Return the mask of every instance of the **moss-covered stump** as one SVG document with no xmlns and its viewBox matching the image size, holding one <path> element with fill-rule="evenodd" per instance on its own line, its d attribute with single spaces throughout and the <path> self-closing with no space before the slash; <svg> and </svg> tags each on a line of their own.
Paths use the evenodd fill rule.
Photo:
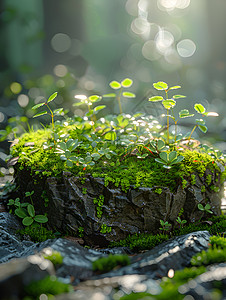
<svg viewBox="0 0 226 300">
<path fill-rule="evenodd" d="M 180 183 L 176 192 L 171 192 L 168 187 L 142 187 L 136 188 L 132 186 L 125 192 L 120 187 L 116 187 L 112 184 L 106 186 L 103 178 L 95 178 L 88 174 L 83 177 L 77 177 L 68 172 L 63 172 L 62 177 L 42 177 L 42 171 L 33 173 L 25 169 L 21 170 L 17 169 L 15 181 L 18 187 L 18 192 L 22 195 L 27 191 L 35 190 L 33 200 L 36 211 L 40 213 L 47 213 L 49 221 L 48 224 L 52 229 L 77 236 L 82 234 L 87 242 L 95 244 L 104 245 L 111 241 L 117 241 L 126 237 L 127 235 L 142 232 L 158 233 L 161 220 L 167 221 L 174 226 L 178 225 L 176 221 L 179 214 L 181 219 L 187 220 L 188 223 L 197 221 L 201 218 L 206 219 L 209 213 L 204 213 L 197 208 L 200 202 L 204 207 L 207 202 L 211 205 L 211 210 L 214 215 L 220 215 L 221 200 L 223 192 L 223 187 L 220 180 L 220 173 L 210 171 L 207 169 L 202 177 L 195 175 L 195 180 L 184 188 Z M 216 188 L 212 189 L 207 179 L 210 173 L 215 187 Z"/>
</svg>

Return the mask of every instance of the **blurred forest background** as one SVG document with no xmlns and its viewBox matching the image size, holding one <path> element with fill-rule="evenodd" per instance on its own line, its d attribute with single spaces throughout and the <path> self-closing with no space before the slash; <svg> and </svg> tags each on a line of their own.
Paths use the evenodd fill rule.
<svg viewBox="0 0 226 300">
<path fill-rule="evenodd" d="M 1 171 L 4 171 L 4 160 L 8 152 L 10 138 L 21 133 L 23 127 L 27 130 L 27 122 L 35 127 L 40 120 L 32 119 L 34 112 L 31 107 L 57 90 L 59 94 L 55 105 L 69 110 L 69 114 L 83 115 L 83 111 L 71 105 L 75 102 L 74 96 L 78 94 L 92 95 L 112 92 L 108 82 L 115 80 L 121 81 L 128 76 L 134 83 L 130 90 L 136 94 L 136 99 L 123 99 L 124 111 L 131 114 L 140 111 L 157 116 L 161 115 L 161 105 L 148 102 L 147 98 L 157 94 L 152 86 L 153 82 L 165 81 L 170 85 L 182 85 L 180 92 L 188 97 L 177 101 L 178 110 L 186 108 L 193 112 L 193 103 L 202 103 L 208 111 L 217 111 L 220 117 L 213 118 L 209 117 L 207 121 L 208 133 L 202 138 L 226 151 L 226 95 L 225 91 L 226 75 L 226 17 L 226 0 L 209 1 L 203 0 L 60 0 L 2 0 L 0 6 L 0 37 L 1 41 L 0 56 L 0 159 L 2 166 Z M 112 113 L 115 109 L 110 98 L 104 102 L 109 108 L 105 113 Z"/>
</svg>

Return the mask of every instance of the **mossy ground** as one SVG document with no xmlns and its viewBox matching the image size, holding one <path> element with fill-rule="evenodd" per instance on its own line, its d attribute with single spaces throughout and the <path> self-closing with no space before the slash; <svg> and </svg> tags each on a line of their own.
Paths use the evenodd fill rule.
<svg viewBox="0 0 226 300">
<path fill-rule="evenodd" d="M 209 155 L 198 150 L 180 150 L 177 154 L 184 155 L 184 160 L 179 164 L 175 165 L 170 169 L 164 169 L 161 164 L 155 161 L 156 155 L 149 152 L 146 158 L 139 158 L 139 155 L 134 155 L 129 147 L 123 146 L 111 141 L 100 141 L 98 147 L 100 148 L 104 143 L 104 147 L 116 154 L 109 157 L 103 155 L 98 161 L 92 161 L 96 164 L 84 167 L 81 163 L 75 162 L 72 167 L 68 167 L 65 161 L 61 160 L 59 153 L 56 153 L 57 146 L 53 139 L 51 130 L 46 128 L 34 132 L 26 133 L 20 137 L 19 141 L 11 149 L 11 155 L 14 157 L 19 157 L 18 162 L 20 169 L 27 168 L 34 172 L 42 170 L 42 174 L 48 176 L 61 176 L 63 171 L 68 171 L 77 176 L 83 176 L 86 174 L 90 174 L 95 177 L 100 177 L 105 178 L 105 185 L 111 184 L 117 187 L 119 186 L 126 192 L 131 185 L 136 188 L 141 187 L 152 187 L 157 186 L 169 187 L 171 191 L 175 191 L 180 183 L 184 187 L 194 182 L 194 173 L 202 177 L 208 168 L 212 173 L 220 173 L 224 177 L 225 173 L 221 172 L 218 164 L 220 160 L 215 160 Z M 93 146 L 86 134 L 82 134 L 73 124 L 67 127 L 61 126 L 59 130 L 62 136 L 66 136 L 66 139 L 71 138 L 77 138 L 83 143 L 75 149 L 74 155 L 79 156 L 85 159 L 87 154 L 91 155 L 97 151 L 97 145 Z M 139 145 L 137 147 L 140 154 L 148 152 Z"/>
</svg>

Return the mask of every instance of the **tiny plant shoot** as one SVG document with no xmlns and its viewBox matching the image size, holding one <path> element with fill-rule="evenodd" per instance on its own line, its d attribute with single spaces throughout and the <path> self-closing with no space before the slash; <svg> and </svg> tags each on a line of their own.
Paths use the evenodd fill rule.
<svg viewBox="0 0 226 300">
<path fill-rule="evenodd" d="M 48 98 L 46 102 L 39 103 L 32 107 L 33 110 L 37 110 L 36 109 L 45 105 L 47 107 L 48 111 L 46 111 L 46 110 L 34 115 L 33 118 L 38 117 L 47 114 L 49 114 L 51 117 L 52 128 L 54 129 L 54 116 L 57 115 L 61 114 L 63 112 L 63 108 L 55 109 L 57 110 L 52 110 L 49 105 L 50 102 L 54 100 L 57 96 L 57 94 L 59 93 L 55 92 Z"/>
</svg>

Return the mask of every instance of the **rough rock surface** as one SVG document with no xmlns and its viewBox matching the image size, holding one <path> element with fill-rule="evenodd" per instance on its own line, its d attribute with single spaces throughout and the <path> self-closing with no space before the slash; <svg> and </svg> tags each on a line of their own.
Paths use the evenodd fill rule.
<svg viewBox="0 0 226 300">
<path fill-rule="evenodd" d="M 209 186 L 206 186 L 205 179 L 197 176 L 195 185 L 189 185 L 185 190 L 179 185 L 176 193 L 171 193 L 169 188 L 163 187 L 161 195 L 155 192 L 156 188 L 147 188 L 141 187 L 136 189 L 131 186 L 127 192 L 124 192 L 119 188 L 112 186 L 105 187 L 103 178 L 94 178 L 88 175 L 81 183 L 81 178 L 73 176 L 66 171 L 61 178 L 52 177 L 48 179 L 31 176 L 28 171 L 22 170 L 17 174 L 16 181 L 22 196 L 27 190 L 35 192 L 34 201 L 36 210 L 42 213 L 47 211 L 50 226 L 56 230 L 66 232 L 70 232 L 78 235 L 78 227 L 84 228 L 84 238 L 92 244 L 92 242 L 104 246 L 109 241 L 119 240 L 125 238 L 128 234 L 132 234 L 142 232 L 156 232 L 159 228 L 160 220 L 167 221 L 174 225 L 179 212 L 183 207 L 184 211 L 183 218 L 189 221 L 194 221 L 199 219 L 204 214 L 196 207 L 200 202 L 205 206 L 207 199 L 215 215 L 220 215 L 221 197 L 222 191 L 218 193 L 211 191 Z M 94 203 L 94 199 L 98 199 L 101 194 L 104 198 L 104 203 L 99 207 Z M 48 202 L 48 206 L 44 207 L 43 191 L 45 191 Z M 213 182 L 217 182 L 217 175 L 211 173 Z M 102 209 L 102 215 L 98 217 L 97 210 Z M 206 192 L 201 192 L 201 186 L 205 186 Z M 110 232 L 104 232 L 103 225 Z"/>
<path fill-rule="evenodd" d="M 0 288 L 8 298 L 21 299 L 19 298 L 23 291 L 23 286 L 34 280 L 40 279 L 49 274 L 55 274 L 60 278 L 67 282 L 71 282 L 75 287 L 75 293 L 59 296 L 56 299 L 95 299 L 94 295 L 100 299 L 104 299 L 109 300 L 115 298 L 115 293 L 119 296 L 133 292 L 149 292 L 157 295 L 161 290 L 158 280 L 164 276 L 167 276 L 169 269 L 181 269 L 189 265 L 191 257 L 197 253 L 208 248 L 209 234 L 207 231 L 201 231 L 181 236 L 163 243 L 152 249 L 144 253 L 131 256 L 131 264 L 122 268 L 116 269 L 104 274 L 100 275 L 95 274 L 92 270 L 92 262 L 97 259 L 103 256 L 107 256 L 104 248 L 100 251 L 84 248 L 77 243 L 61 238 L 38 243 L 19 241 L 23 247 L 18 247 L 18 244 L 11 244 L 10 239 L 15 240 L 15 234 L 10 235 L 11 228 L 6 224 L 6 234 L 2 237 L 2 241 L 1 249 L 4 248 L 4 236 L 11 250 L 10 254 L 6 251 L 2 252 L 0 270 Z M 212 289 L 215 283 L 211 284 L 209 279 L 213 274 L 212 281 L 220 280 L 224 285 L 225 281 L 225 265 L 215 266 L 220 270 L 207 272 L 205 277 L 197 277 L 197 284 L 201 284 L 207 291 Z M 42 250 L 49 248 L 60 252 L 64 258 L 62 265 L 54 270 L 52 264 L 41 257 Z M 0 213 L 0 219 L 3 219 L 1 227 L 7 219 L 6 213 Z M 115 253 L 125 252 L 124 248 L 116 248 Z M 185 285 L 183 290 L 185 294 L 189 293 L 190 289 Z M 109 248 L 105 250 L 109 253 Z M 8 214 L 9 219 L 12 215 Z"/>
</svg>

